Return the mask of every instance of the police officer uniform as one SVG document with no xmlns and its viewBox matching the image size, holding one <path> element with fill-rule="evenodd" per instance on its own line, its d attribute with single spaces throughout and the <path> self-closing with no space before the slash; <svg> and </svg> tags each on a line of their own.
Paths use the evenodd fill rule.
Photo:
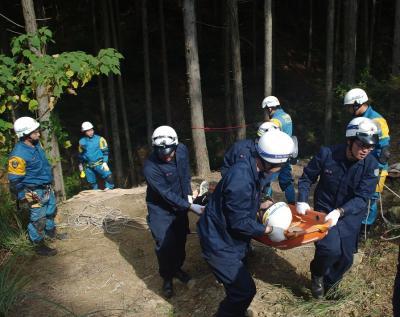
<svg viewBox="0 0 400 317">
<path fill-rule="evenodd" d="M 102 137 L 98 135 L 94 134 L 92 138 L 87 136 L 83 137 L 79 140 L 79 159 L 80 163 L 84 165 L 85 172 L 87 181 L 89 182 L 93 189 L 98 189 L 98 184 L 96 178 L 96 174 L 100 175 L 101 178 L 105 180 L 105 188 L 110 189 L 114 188 L 114 184 L 112 178 L 112 172 L 108 169 L 104 169 L 103 163 L 108 163 L 109 155 L 109 149 L 106 140 Z"/>
</svg>

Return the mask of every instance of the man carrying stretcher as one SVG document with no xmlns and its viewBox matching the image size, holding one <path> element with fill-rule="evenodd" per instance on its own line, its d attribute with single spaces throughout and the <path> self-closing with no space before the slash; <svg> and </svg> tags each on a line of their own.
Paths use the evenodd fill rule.
<svg viewBox="0 0 400 317">
<path fill-rule="evenodd" d="M 378 141 L 378 127 L 368 118 L 361 117 L 351 120 L 346 129 L 346 143 L 338 145 L 321 148 L 319 152 L 304 169 L 298 184 L 298 201 L 295 208 L 299 214 L 303 215 L 312 208 L 307 204 L 311 185 L 319 179 L 314 195 L 314 210 L 326 213 L 325 221 L 330 221 L 330 229 L 328 235 L 316 243 L 315 255 L 310 265 L 312 284 L 311 288 L 312 294 L 315 298 L 322 298 L 330 288 L 336 285 L 342 279 L 343 275 L 351 266 L 353 262 L 353 255 L 357 248 L 358 236 L 362 220 L 366 215 L 368 201 L 374 192 L 378 179 L 379 172 L 378 163 L 371 153 Z"/>
</svg>

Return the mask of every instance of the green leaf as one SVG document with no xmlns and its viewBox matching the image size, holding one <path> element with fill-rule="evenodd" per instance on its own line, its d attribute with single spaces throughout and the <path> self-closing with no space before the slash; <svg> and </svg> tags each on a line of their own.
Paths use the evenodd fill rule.
<svg viewBox="0 0 400 317">
<path fill-rule="evenodd" d="M 69 78 L 71 78 L 74 74 L 75 73 L 71 70 L 69 70 L 65 72 L 66 76 Z"/>
<path fill-rule="evenodd" d="M 29 102 L 28 108 L 30 111 L 34 111 L 37 110 L 38 106 L 38 104 L 37 100 L 33 99 L 32 98 Z"/>
<path fill-rule="evenodd" d="M 107 75 L 109 72 L 109 68 L 107 66 L 103 65 L 101 65 L 100 68 L 100 72 L 103 74 Z"/>
</svg>

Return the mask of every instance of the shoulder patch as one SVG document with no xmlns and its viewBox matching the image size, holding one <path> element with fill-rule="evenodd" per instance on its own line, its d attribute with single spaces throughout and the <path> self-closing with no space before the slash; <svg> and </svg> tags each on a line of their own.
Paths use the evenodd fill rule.
<svg viewBox="0 0 400 317">
<path fill-rule="evenodd" d="M 21 175 L 21 176 L 25 175 L 26 171 L 26 161 L 19 157 L 13 156 L 12 158 L 11 156 L 8 162 L 8 173 L 16 175 Z"/>
<path fill-rule="evenodd" d="M 102 137 L 100 137 L 100 141 L 99 143 L 100 149 L 102 149 L 107 148 L 107 144 L 106 140 Z"/>
</svg>

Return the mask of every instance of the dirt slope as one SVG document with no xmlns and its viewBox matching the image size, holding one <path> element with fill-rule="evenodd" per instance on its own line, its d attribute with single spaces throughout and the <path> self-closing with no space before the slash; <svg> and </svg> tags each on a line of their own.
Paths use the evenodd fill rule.
<svg viewBox="0 0 400 317">
<path fill-rule="evenodd" d="M 57 256 L 50 258 L 33 257 L 23 268 L 33 276 L 29 289 L 31 293 L 11 316 L 64 316 L 68 315 L 115 316 L 210 316 L 216 311 L 219 302 L 224 296 L 224 290 L 215 280 L 200 254 L 200 249 L 195 229 L 196 216 L 190 215 L 192 233 L 188 237 L 186 262 L 184 267 L 195 279 L 187 286 L 175 281 L 175 296 L 169 300 L 164 300 L 160 293 L 161 280 L 158 274 L 153 240 L 145 224 L 146 208 L 144 199 L 145 187 L 132 189 L 108 191 L 85 191 L 60 206 L 63 230 L 69 233 L 69 240 L 54 242 L 60 252 Z M 321 306 L 310 298 L 308 268 L 313 252 L 313 245 L 286 251 L 278 251 L 255 242 L 254 255 L 250 258 L 249 268 L 255 278 L 258 291 L 251 307 L 257 311 L 259 316 L 316 316 L 321 313 Z M 390 316 L 390 299 L 395 267 L 396 247 L 390 244 L 371 244 L 363 248 L 365 254 L 362 263 L 356 266 L 346 278 L 345 284 L 352 288 L 352 281 L 366 287 L 365 291 L 361 289 L 355 299 L 327 302 L 328 307 L 337 307 L 328 312 L 332 316 Z M 113 233 L 104 233 L 100 222 L 106 215 L 114 219 L 109 221 L 106 229 Z"/>
</svg>

